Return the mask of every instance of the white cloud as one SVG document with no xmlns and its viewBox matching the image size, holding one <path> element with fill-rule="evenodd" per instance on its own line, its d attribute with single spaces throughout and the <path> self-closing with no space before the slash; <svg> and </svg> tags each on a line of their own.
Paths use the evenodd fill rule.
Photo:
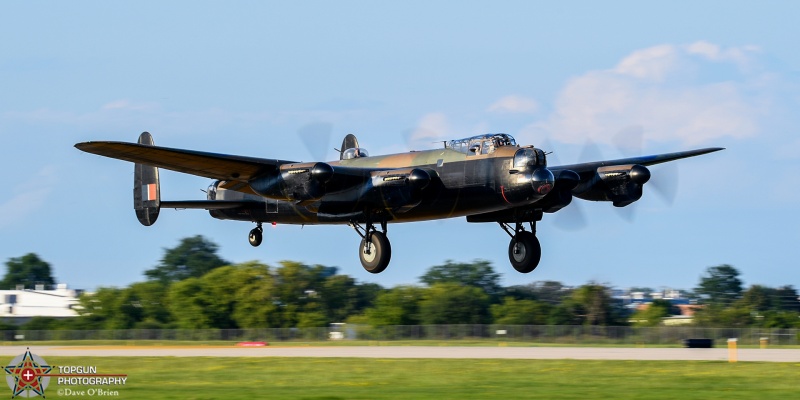
<svg viewBox="0 0 800 400">
<path fill-rule="evenodd" d="M 12 225 L 17 222 L 23 220 L 29 215 L 41 207 L 49 196 L 55 183 L 55 169 L 51 167 L 44 167 L 33 176 L 30 177 L 28 181 L 14 188 L 12 196 L 0 205 L 0 228 L 5 228 Z"/>
<path fill-rule="evenodd" d="M 756 46 L 749 45 L 738 47 L 732 47 L 724 49 L 718 45 L 704 41 L 699 41 L 684 47 L 689 54 L 699 55 L 711 61 L 724 62 L 735 62 L 739 67 L 746 68 L 751 63 L 752 59 L 750 55 L 761 50 Z"/>
<path fill-rule="evenodd" d="M 120 99 L 108 103 L 101 106 L 102 110 L 121 110 L 140 111 L 144 111 L 153 110 L 158 108 L 158 104 L 154 103 L 133 103 L 126 99 Z"/>
<path fill-rule="evenodd" d="M 698 42 L 687 46 L 662 45 L 636 51 L 625 57 L 613 69 L 591 71 L 570 80 L 557 96 L 552 114 L 546 120 L 532 124 L 521 133 L 530 135 L 543 131 L 554 140 L 570 143 L 582 143 L 588 139 L 601 143 L 610 143 L 618 132 L 628 126 L 637 125 L 642 127 L 646 138 L 652 141 L 679 141 L 685 144 L 717 143 L 724 138 L 743 138 L 757 134 L 760 120 L 764 112 L 760 100 L 763 96 L 751 93 L 760 78 L 748 74 L 741 69 L 739 75 L 728 81 L 704 82 L 685 72 L 705 67 L 709 61 L 741 65 L 748 62 L 752 47 L 725 48 L 706 42 Z"/>
<path fill-rule="evenodd" d="M 669 71 L 674 69 L 678 61 L 678 56 L 676 48 L 671 45 L 662 45 L 636 51 L 632 53 L 619 62 L 618 64 L 612 71 L 617 74 L 624 75 L 628 75 L 635 78 L 646 80 L 661 81 Z"/>
<path fill-rule="evenodd" d="M 538 103 L 532 99 L 517 95 L 509 95 L 500 99 L 488 107 L 487 112 L 508 113 L 534 113 L 538 111 L 539 107 Z"/>
<path fill-rule="evenodd" d="M 438 112 L 425 114 L 419 121 L 416 128 L 413 129 L 408 136 L 408 146 L 415 149 L 426 148 L 431 148 L 431 143 L 447 139 L 451 133 L 448 121 L 444 113 Z"/>
</svg>

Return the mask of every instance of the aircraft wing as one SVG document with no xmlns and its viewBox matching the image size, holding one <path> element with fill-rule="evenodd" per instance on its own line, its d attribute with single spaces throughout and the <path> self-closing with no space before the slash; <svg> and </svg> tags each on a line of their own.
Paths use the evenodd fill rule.
<svg viewBox="0 0 800 400">
<path fill-rule="evenodd" d="M 229 155 L 131 143 L 106 141 L 93 141 L 75 144 L 75 148 L 86 152 L 103 156 L 184 173 L 220 180 L 231 180 L 246 182 L 253 178 L 275 170 L 281 165 L 291 163 L 290 161 Z"/>
<path fill-rule="evenodd" d="M 593 177 L 598 167 L 638 164 L 644 166 L 649 166 L 710 153 L 725 149 L 716 147 L 662 154 L 635 157 L 604 161 L 591 162 L 568 165 L 548 167 L 555 173 L 558 171 L 569 170 L 574 171 L 580 175 L 582 180 Z"/>
</svg>

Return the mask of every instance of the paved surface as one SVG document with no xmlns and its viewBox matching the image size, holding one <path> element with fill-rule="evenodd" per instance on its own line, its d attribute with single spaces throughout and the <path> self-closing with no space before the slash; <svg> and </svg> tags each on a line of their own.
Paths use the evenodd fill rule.
<svg viewBox="0 0 800 400">
<path fill-rule="evenodd" d="M 270 346 L 264 347 L 223 347 L 201 346 L 196 347 L 144 346 L 30 346 L 31 352 L 41 356 L 156 356 L 195 357 L 201 356 L 212 357 L 344 357 L 367 358 L 428 358 L 471 359 L 566 359 L 601 360 L 728 360 L 728 348 L 700 349 L 670 348 L 602 348 L 580 347 L 468 347 L 446 346 L 442 347 L 426 346 L 369 346 L 291 347 Z M 739 361 L 789 362 L 800 362 L 800 349 L 738 349 L 737 356 Z M 27 346 L 0 346 L 0 356 L 13 357 L 24 353 Z"/>
</svg>

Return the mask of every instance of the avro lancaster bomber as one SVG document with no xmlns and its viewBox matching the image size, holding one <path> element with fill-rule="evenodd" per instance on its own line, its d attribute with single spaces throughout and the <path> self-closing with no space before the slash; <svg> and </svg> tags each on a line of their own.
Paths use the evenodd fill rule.
<svg viewBox="0 0 800 400">
<path fill-rule="evenodd" d="M 133 195 L 136 217 L 145 227 L 154 224 L 161 208 L 206 209 L 213 218 L 254 222 L 257 226 L 249 232 L 250 245 L 260 246 L 263 235 L 262 224 L 281 223 L 309 225 L 318 224 L 339 224 L 352 226 L 360 237 L 359 255 L 362 266 L 370 273 L 380 273 L 389 265 L 392 248 L 387 237 L 387 225 L 394 223 L 465 217 L 468 222 L 495 222 L 511 237 L 507 255 L 513 268 L 527 274 L 539 265 L 541 250 L 535 227 L 544 215 L 557 212 L 570 204 L 574 197 L 585 200 L 610 202 L 617 207 L 625 207 L 641 198 L 643 187 L 651 176 L 648 166 L 714 152 L 722 148 L 708 148 L 672 153 L 548 167 L 546 152 L 539 148 L 519 145 L 508 134 L 487 134 L 446 142 L 442 148 L 371 157 L 353 135 L 347 135 L 342 142 L 339 160 L 326 162 L 301 162 L 220 154 L 155 146 L 151 133 L 143 132 L 136 143 L 100 141 L 79 143 L 74 146 L 83 151 L 135 163 Z M 204 200 L 161 201 L 158 168 L 214 179 Z"/>
</svg>

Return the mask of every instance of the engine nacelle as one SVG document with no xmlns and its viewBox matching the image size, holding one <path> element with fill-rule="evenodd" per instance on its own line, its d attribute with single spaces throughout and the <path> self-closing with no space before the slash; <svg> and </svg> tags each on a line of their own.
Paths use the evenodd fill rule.
<svg viewBox="0 0 800 400">
<path fill-rule="evenodd" d="M 430 173 L 420 168 L 404 168 L 373 173 L 370 182 L 367 186 L 361 198 L 362 201 L 373 203 L 378 207 L 402 212 L 412 208 L 420 203 L 424 189 L 430 185 L 432 179 Z"/>
<path fill-rule="evenodd" d="M 650 171 L 646 167 L 636 164 L 634 165 L 610 166 L 597 168 L 595 176 L 589 181 L 578 186 L 573 190 L 573 194 L 582 199 L 596 201 L 611 201 L 615 207 L 624 207 L 640 199 L 642 195 L 642 187 L 651 177 Z"/>
<path fill-rule="evenodd" d="M 556 212 L 570 204 L 573 198 L 572 189 L 576 187 L 580 182 L 580 175 L 571 170 L 560 170 L 555 175 L 555 188 L 541 200 L 535 204 L 545 212 L 552 213 Z"/>
<path fill-rule="evenodd" d="M 326 193 L 325 184 L 330 181 L 334 174 L 334 169 L 328 163 L 318 162 L 319 163 L 291 164 L 282 165 L 279 171 L 257 179 L 250 183 L 251 188 L 257 193 L 270 198 L 291 201 L 315 201 L 321 199 Z"/>
</svg>

